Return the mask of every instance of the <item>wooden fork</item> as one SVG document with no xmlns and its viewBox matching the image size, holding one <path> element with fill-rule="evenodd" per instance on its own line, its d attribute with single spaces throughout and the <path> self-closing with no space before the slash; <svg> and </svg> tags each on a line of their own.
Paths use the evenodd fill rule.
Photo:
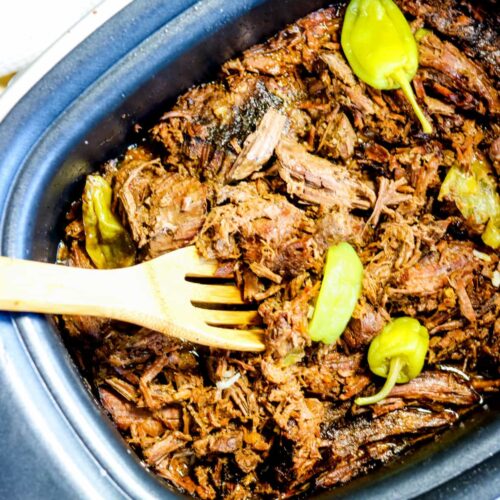
<svg viewBox="0 0 500 500">
<path fill-rule="evenodd" d="M 0 310 L 57 314 L 86 315 L 110 318 L 140 325 L 191 342 L 224 349 L 247 351 L 259 351 L 264 349 L 262 338 L 263 330 L 257 327 L 259 318 L 257 310 L 240 310 L 245 308 L 240 292 L 234 284 L 217 284 L 211 281 L 217 267 L 216 262 L 203 260 L 193 245 L 174 251 L 152 260 L 127 268 L 108 270 L 87 269 L 0 257 Z"/>
</svg>

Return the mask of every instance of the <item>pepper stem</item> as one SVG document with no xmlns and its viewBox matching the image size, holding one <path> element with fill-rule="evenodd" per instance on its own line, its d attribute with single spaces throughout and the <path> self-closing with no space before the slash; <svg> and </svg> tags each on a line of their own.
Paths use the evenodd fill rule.
<svg viewBox="0 0 500 500">
<path fill-rule="evenodd" d="M 359 406 L 374 404 L 386 398 L 391 391 L 395 385 L 399 376 L 401 370 L 405 364 L 404 360 L 401 356 L 397 356 L 391 359 L 389 368 L 389 372 L 385 382 L 382 388 L 379 392 L 372 396 L 366 397 L 360 397 L 355 400 L 355 404 Z"/>
<path fill-rule="evenodd" d="M 404 73 L 400 71 L 396 71 L 391 77 L 399 84 L 403 92 L 410 103 L 414 111 L 422 126 L 424 133 L 432 133 L 433 129 L 432 126 L 425 116 L 416 99 L 412 88 L 409 81 Z"/>
</svg>

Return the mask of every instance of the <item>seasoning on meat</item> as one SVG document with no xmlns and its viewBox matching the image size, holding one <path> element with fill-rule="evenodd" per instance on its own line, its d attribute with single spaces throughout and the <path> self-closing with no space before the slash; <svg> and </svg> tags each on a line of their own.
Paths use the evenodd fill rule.
<svg viewBox="0 0 500 500">
<path fill-rule="evenodd" d="M 240 153 L 234 163 L 229 174 L 230 180 L 241 180 L 248 177 L 253 173 L 259 170 L 269 161 L 280 138 L 285 129 L 286 121 L 286 116 L 271 107 L 266 113 L 257 127 L 256 131 L 248 136 Z"/>
<path fill-rule="evenodd" d="M 99 173 L 112 188 L 111 211 L 128 233 L 139 262 L 192 243 L 206 257 L 218 260 L 217 281 L 235 280 L 248 307 L 259 310 L 259 328 L 265 328 L 265 352 L 257 354 L 219 351 L 191 345 L 158 333 L 104 319 L 65 316 L 61 320 L 69 347 L 110 418 L 144 464 L 178 491 L 200 499 L 291 498 L 338 486 L 406 454 L 457 423 L 486 397 L 497 397 L 500 390 L 500 265 L 498 252 L 480 240 L 489 222 L 481 195 L 465 208 L 467 189 L 451 189 L 446 174 L 457 171 L 469 182 L 477 169 L 474 160 L 491 161 L 486 191 L 492 200 L 497 198 L 500 157 L 498 118 L 498 25 L 479 3 L 466 0 L 396 0 L 416 37 L 420 63 L 411 85 L 434 126 L 432 139 L 416 128 L 412 109 L 399 89 L 380 91 L 361 81 L 353 72 L 339 46 L 345 3 L 314 12 L 223 65 L 219 81 L 191 87 L 170 108 L 153 110 L 162 118 L 119 158 L 99 167 Z M 321 284 L 327 249 L 343 242 L 351 244 L 363 266 L 362 293 L 340 338 L 330 345 L 312 341 L 308 329 Z M 421 374 L 403 384 L 396 385 L 382 402 L 358 408 L 355 399 L 376 393 L 382 382 L 366 363 L 369 347 L 390 322 L 406 315 L 430 332 L 428 350 Z M 59 261 L 73 266 L 95 267 L 86 250 L 81 201 L 72 204 Z"/>
</svg>

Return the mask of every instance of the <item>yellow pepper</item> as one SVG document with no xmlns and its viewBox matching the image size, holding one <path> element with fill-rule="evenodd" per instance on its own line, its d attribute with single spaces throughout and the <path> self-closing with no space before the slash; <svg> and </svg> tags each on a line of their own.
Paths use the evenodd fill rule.
<svg viewBox="0 0 500 500">
<path fill-rule="evenodd" d="M 456 166 L 451 167 L 442 183 L 438 199 L 453 201 L 463 216 L 477 224 L 487 224 L 482 236 L 484 243 L 494 249 L 498 249 L 500 245 L 500 196 L 497 191 L 497 183 L 488 161 L 476 158 L 471 164 L 468 171 Z"/>
<path fill-rule="evenodd" d="M 390 392 L 396 383 L 405 383 L 419 375 L 423 367 L 429 344 L 429 335 L 427 329 L 418 322 L 415 318 L 402 317 L 394 320 L 387 324 L 379 335 L 372 340 L 368 352 L 368 363 L 371 370 L 375 374 L 386 378 L 385 384 L 379 392 L 373 396 L 357 398 L 354 402 L 358 405 L 367 405 L 376 403 L 384 399 Z"/>
<path fill-rule="evenodd" d="M 482 239 L 485 244 L 496 250 L 500 247 L 500 213 L 494 217 L 490 218 L 482 235 Z"/>
<path fill-rule="evenodd" d="M 105 179 L 98 175 L 88 175 L 83 196 L 83 204 L 82 209 L 85 234 L 86 250 L 95 266 L 100 269 L 109 268 L 126 267 L 135 263 L 135 250 L 134 245 L 128 233 L 111 210 L 112 189 Z"/>
<path fill-rule="evenodd" d="M 403 14 L 392 0 L 351 0 L 346 12 L 341 35 L 341 44 L 347 59 L 354 73 L 364 82 L 377 89 L 385 90 L 401 88 L 411 105 L 422 126 L 424 133 L 432 133 L 432 127 L 419 106 L 410 84 L 418 68 L 418 51 L 415 39 Z"/>
<path fill-rule="evenodd" d="M 323 279 L 311 322 L 309 326 L 309 335 L 313 341 L 321 341 L 327 344 L 331 344 L 337 340 L 346 328 L 361 293 L 363 274 L 363 266 L 356 252 L 348 242 L 343 242 L 328 249 Z"/>
</svg>

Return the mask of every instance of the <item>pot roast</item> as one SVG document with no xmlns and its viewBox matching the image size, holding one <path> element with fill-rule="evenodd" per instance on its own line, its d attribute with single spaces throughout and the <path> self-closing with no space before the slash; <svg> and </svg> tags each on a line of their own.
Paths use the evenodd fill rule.
<svg viewBox="0 0 500 500">
<path fill-rule="evenodd" d="M 189 89 L 150 130 L 140 132 L 141 145 L 128 148 L 124 155 L 99 167 L 99 172 L 113 187 L 113 210 L 130 233 L 140 262 L 192 243 L 203 256 L 219 261 L 218 277 L 235 278 L 245 300 L 256 307 L 265 330 L 266 351 L 258 354 L 220 351 L 187 344 L 155 332 L 97 318 L 63 317 L 61 322 L 70 349 L 109 415 L 126 440 L 148 466 L 175 489 L 203 499 L 283 498 L 337 486 L 392 460 L 457 423 L 489 395 L 500 391 L 500 331 L 499 254 L 481 242 L 481 227 L 465 218 L 451 201 L 438 199 L 443 179 L 453 164 L 467 168 L 476 159 L 489 164 L 498 184 L 500 162 L 498 22 L 472 2 L 449 0 L 396 0 L 414 30 L 427 29 L 418 42 L 420 65 L 412 86 L 435 131 L 426 136 L 400 90 L 378 91 L 361 82 L 352 72 L 338 43 L 345 4 L 316 11 L 222 66 L 219 80 Z M 363 291 L 354 314 L 340 340 L 330 346 L 310 341 L 308 323 L 321 282 L 326 250 L 342 240 L 354 246 L 364 265 Z M 355 405 L 354 398 L 374 392 L 381 382 L 368 368 L 366 354 L 369 344 L 391 318 L 405 315 L 417 318 L 430 332 L 430 347 L 423 373 L 408 383 L 396 386 L 383 402 L 366 408 Z M 86 251 L 80 201 L 73 203 L 59 257 L 71 266 L 93 267 Z"/>
</svg>

